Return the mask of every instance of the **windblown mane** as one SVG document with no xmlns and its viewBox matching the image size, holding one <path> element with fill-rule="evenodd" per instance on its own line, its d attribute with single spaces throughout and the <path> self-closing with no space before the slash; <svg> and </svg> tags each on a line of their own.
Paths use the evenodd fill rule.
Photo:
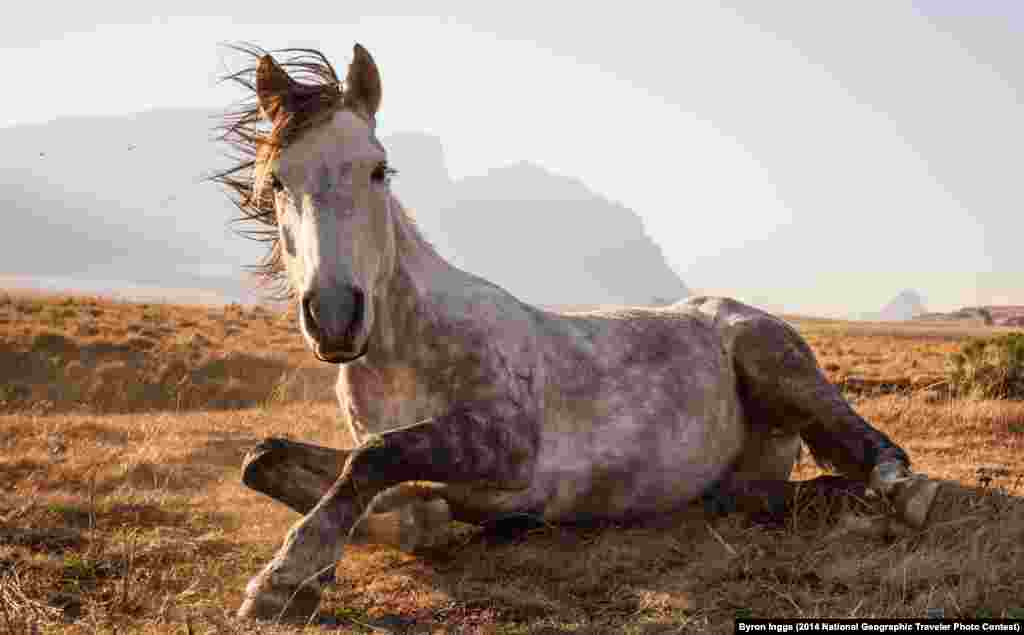
<svg viewBox="0 0 1024 635">
<path fill-rule="evenodd" d="M 228 155 L 235 165 L 211 176 L 210 180 L 224 186 L 230 198 L 242 215 L 232 220 L 245 226 L 237 232 L 245 237 L 270 244 L 264 259 L 249 268 L 272 288 L 273 295 L 280 299 L 289 298 L 292 292 L 285 275 L 272 192 L 265 185 L 263 165 L 268 165 L 280 150 L 305 130 L 323 121 L 344 105 L 344 93 L 335 69 L 319 50 L 294 48 L 273 51 L 276 61 L 291 76 L 292 88 L 287 106 L 271 125 L 264 120 L 257 101 L 256 76 L 258 60 L 269 52 L 251 44 L 235 44 L 228 47 L 253 58 L 253 64 L 223 77 L 221 81 L 235 82 L 245 88 L 250 95 L 223 114 L 215 130 L 219 133 L 217 139 L 228 144 L 231 149 Z"/>
</svg>

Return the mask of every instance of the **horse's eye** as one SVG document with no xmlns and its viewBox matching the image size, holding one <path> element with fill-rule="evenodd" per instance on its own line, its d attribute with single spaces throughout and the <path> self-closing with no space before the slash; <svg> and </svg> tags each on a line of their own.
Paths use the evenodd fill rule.
<svg viewBox="0 0 1024 635">
<path fill-rule="evenodd" d="M 271 185 L 275 192 L 279 192 L 283 191 L 284 187 L 283 183 L 280 180 L 277 175 L 272 173 L 271 176 Z"/>
<path fill-rule="evenodd" d="M 381 162 L 376 166 L 371 175 L 372 180 L 377 183 L 385 183 L 390 177 L 396 173 L 396 171 L 388 166 L 387 162 Z"/>
</svg>

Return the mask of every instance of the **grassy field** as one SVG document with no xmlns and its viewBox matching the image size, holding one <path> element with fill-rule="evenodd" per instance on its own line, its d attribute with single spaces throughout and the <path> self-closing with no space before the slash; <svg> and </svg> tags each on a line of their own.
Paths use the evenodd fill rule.
<svg viewBox="0 0 1024 635">
<path fill-rule="evenodd" d="M 446 545 L 413 556 L 378 546 L 351 546 L 321 607 L 322 622 L 304 627 L 238 624 L 231 617 L 246 582 L 275 551 L 296 514 L 240 485 L 238 468 L 247 449 L 270 434 L 346 448 L 350 443 L 338 428 L 332 369 L 312 362 L 290 317 L 267 310 L 134 304 L 100 299 L 0 294 L 0 633 L 278 633 L 305 632 L 544 633 L 731 633 L 734 617 L 923 617 L 927 608 L 943 608 L 946 616 L 1024 617 L 1024 402 L 949 400 L 939 389 L 946 357 L 966 337 L 993 330 L 795 319 L 832 380 L 846 387 L 857 409 L 909 450 L 917 469 L 951 482 L 937 502 L 933 526 L 918 535 L 845 534 L 831 502 L 811 499 L 782 526 L 763 526 L 742 515 L 709 516 L 698 506 L 641 525 L 542 528 L 517 536 L 501 536 L 457 525 Z M 850 501 L 866 515 L 884 512 L 879 501 Z M 812 478 L 818 469 L 803 462 L 795 478 Z"/>
</svg>

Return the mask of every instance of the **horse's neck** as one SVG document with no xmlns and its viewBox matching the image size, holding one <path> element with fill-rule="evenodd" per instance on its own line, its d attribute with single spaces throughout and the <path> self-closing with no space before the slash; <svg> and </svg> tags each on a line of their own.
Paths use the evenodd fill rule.
<svg viewBox="0 0 1024 635">
<path fill-rule="evenodd" d="M 376 322 L 366 362 L 417 367 L 425 357 L 439 362 L 453 354 L 450 346 L 441 345 L 441 340 L 448 339 L 473 322 L 475 316 L 466 312 L 466 308 L 473 305 L 469 300 L 471 295 L 478 300 L 482 285 L 497 297 L 507 294 L 501 289 L 463 271 L 448 263 L 425 239 L 397 201 L 393 198 L 396 250 L 394 269 L 386 289 L 375 306 Z"/>
<path fill-rule="evenodd" d="M 410 293 L 424 293 L 431 285 L 462 276 L 469 276 L 446 261 L 424 237 L 412 218 L 398 199 L 392 194 L 391 203 L 396 246 L 395 273 L 393 284 L 393 293 L 399 295 Z M 411 284 L 414 288 L 404 288 L 404 284 Z"/>
</svg>

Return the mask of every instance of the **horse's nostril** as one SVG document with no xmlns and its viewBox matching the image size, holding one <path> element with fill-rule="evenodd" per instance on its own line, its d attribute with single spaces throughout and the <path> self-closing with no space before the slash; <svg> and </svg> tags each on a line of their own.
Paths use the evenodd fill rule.
<svg viewBox="0 0 1024 635">
<path fill-rule="evenodd" d="M 347 337 L 354 337 L 361 325 L 364 317 L 365 309 L 365 294 L 357 287 L 351 287 L 353 302 L 352 318 L 346 329 L 345 333 Z"/>
<path fill-rule="evenodd" d="M 303 295 L 301 303 L 301 309 L 305 318 L 307 328 L 310 333 L 319 339 L 320 332 L 317 315 L 318 309 L 315 293 L 310 292 Z"/>
</svg>

